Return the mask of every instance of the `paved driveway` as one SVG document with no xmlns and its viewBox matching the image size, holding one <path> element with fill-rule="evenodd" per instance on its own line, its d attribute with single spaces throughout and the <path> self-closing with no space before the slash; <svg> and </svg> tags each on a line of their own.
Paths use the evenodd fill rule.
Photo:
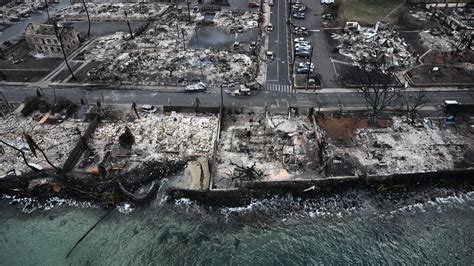
<svg viewBox="0 0 474 266">
<path fill-rule="evenodd" d="M 274 28 L 272 32 L 269 33 L 269 45 L 268 50 L 274 52 L 274 56 L 275 58 L 272 62 L 268 64 L 267 81 L 282 84 L 289 85 L 288 74 L 288 50 L 287 37 L 286 14 L 286 8 L 285 1 L 275 1 L 273 6 L 271 7 L 270 20 Z"/>
</svg>

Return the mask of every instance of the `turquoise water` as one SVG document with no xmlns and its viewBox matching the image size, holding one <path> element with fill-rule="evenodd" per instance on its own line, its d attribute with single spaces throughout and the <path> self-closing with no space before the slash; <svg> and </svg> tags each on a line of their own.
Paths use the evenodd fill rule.
<svg viewBox="0 0 474 266">
<path fill-rule="evenodd" d="M 440 264 L 471 265 L 474 260 L 474 192 L 459 192 L 440 190 L 420 193 L 374 196 L 362 191 L 354 191 L 339 195 L 304 201 L 289 197 L 258 201 L 240 208 L 211 208 L 198 205 L 187 200 L 181 200 L 172 204 L 164 204 L 157 200 L 149 206 L 126 213 L 114 211 L 83 240 L 66 260 L 65 255 L 75 243 L 105 212 L 98 208 L 71 207 L 64 205 L 47 210 L 37 210 L 28 214 L 20 211 L 19 205 L 12 205 L 6 200 L 0 201 L 0 265 L 184 265 L 297 265 L 320 264 Z"/>
</svg>

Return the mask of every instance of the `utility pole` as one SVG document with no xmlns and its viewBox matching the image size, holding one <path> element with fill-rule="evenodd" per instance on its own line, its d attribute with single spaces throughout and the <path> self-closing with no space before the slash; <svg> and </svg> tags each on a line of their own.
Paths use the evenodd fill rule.
<svg viewBox="0 0 474 266">
<path fill-rule="evenodd" d="M 190 7 L 190 0 L 187 0 L 187 4 L 188 16 L 188 22 L 191 22 Z"/>
<path fill-rule="evenodd" d="M 195 26 L 195 29 L 194 27 L 196 38 L 199 45 L 199 40 L 197 28 Z"/>
<path fill-rule="evenodd" d="M 200 70 L 202 78 L 204 79 L 203 69 L 202 62 L 201 60 L 200 63 Z"/>
<path fill-rule="evenodd" d="M 178 18 L 176 18 L 176 22 L 177 36 L 176 41 L 177 45 L 179 44 L 180 32 L 178 20 Z"/>
<path fill-rule="evenodd" d="M 182 35 L 183 49 L 185 51 L 186 51 L 185 40 L 185 30 L 183 27 L 181 30 Z"/>
<path fill-rule="evenodd" d="M 49 10 L 49 6 L 47 2 L 47 0 L 45 0 L 45 5 L 47 13 L 48 21 L 50 20 Z"/>
<path fill-rule="evenodd" d="M 221 98 L 220 107 L 220 114 L 222 118 L 223 112 L 223 102 L 224 104 L 223 99 L 223 87 L 221 83 L 220 88 L 220 94 Z"/>
<path fill-rule="evenodd" d="M 311 47 L 310 60 L 309 64 L 309 68 L 306 79 L 306 83 L 305 90 L 308 90 L 309 80 L 310 75 L 311 71 L 312 59 L 313 55 L 314 47 Z"/>
</svg>

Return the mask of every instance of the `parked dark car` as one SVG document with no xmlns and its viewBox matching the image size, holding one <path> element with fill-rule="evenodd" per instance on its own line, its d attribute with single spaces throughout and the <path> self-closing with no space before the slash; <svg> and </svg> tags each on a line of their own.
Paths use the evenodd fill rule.
<svg viewBox="0 0 474 266">
<path fill-rule="evenodd" d="M 296 12 L 298 13 L 294 13 L 293 16 L 294 18 L 299 19 L 305 19 L 305 13 L 303 12 Z"/>
</svg>

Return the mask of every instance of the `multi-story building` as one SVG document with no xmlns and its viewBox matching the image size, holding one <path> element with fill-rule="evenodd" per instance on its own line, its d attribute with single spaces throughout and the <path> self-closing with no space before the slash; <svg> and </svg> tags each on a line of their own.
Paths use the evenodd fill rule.
<svg viewBox="0 0 474 266">
<path fill-rule="evenodd" d="M 61 45 L 56 35 L 53 25 L 49 24 L 29 24 L 25 31 L 25 38 L 30 48 L 39 52 L 47 54 L 51 56 L 62 56 Z M 64 50 L 66 54 L 70 53 L 79 46 L 79 41 L 78 36 L 75 30 L 70 26 L 63 25 L 58 27 L 58 32 L 60 32 L 61 37 L 63 44 Z"/>
</svg>

